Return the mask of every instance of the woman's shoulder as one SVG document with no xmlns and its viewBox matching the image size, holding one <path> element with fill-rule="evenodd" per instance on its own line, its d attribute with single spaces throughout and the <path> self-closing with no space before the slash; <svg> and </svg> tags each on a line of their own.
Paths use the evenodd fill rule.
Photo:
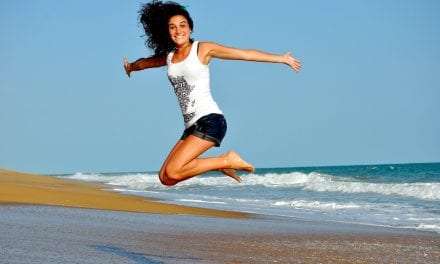
<svg viewBox="0 0 440 264">
<path fill-rule="evenodd" d="M 198 44 L 199 52 L 207 53 L 211 50 L 220 45 L 214 42 L 208 41 L 198 41 Z"/>
<path fill-rule="evenodd" d="M 218 48 L 222 46 L 214 42 L 208 41 L 199 41 L 198 50 L 198 55 L 201 62 L 206 65 L 209 64 L 210 61 L 212 56 L 211 55 L 212 52 L 218 49 Z"/>
<path fill-rule="evenodd" d="M 200 47 L 201 46 L 206 46 L 210 47 L 208 46 L 218 45 L 217 43 L 210 41 L 197 41 Z"/>
</svg>

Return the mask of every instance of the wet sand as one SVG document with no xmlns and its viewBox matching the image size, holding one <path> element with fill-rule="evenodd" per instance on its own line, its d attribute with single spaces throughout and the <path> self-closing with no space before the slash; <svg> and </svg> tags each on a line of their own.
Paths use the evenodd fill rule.
<svg viewBox="0 0 440 264">
<path fill-rule="evenodd" d="M 247 219 L 137 213 L 45 206 L 6 206 L 0 206 L 0 263 L 440 263 L 440 237 L 432 233 L 317 222 L 288 219 L 262 218 Z"/>
<path fill-rule="evenodd" d="M 133 196 L 127 196 L 129 200 L 120 200 L 119 207 L 103 208 L 89 201 L 79 206 L 72 201 L 79 202 L 71 197 L 63 198 L 70 201 L 67 206 L 62 198 L 59 204 L 50 203 L 44 204 L 48 198 L 37 198 L 41 192 L 57 191 L 76 195 L 94 193 L 89 199 L 101 199 L 96 191 L 118 196 L 122 195 L 113 192 L 101 191 L 102 186 L 66 181 L 40 183 L 41 176 L 23 178 L 12 172 L 12 178 L 4 176 L 10 172 L 0 171 L 0 200 L 3 204 L 0 208 L 0 263 L 440 263 L 440 235 L 435 233 L 393 228 L 385 228 L 352 224 L 346 224 L 276 217 L 255 216 L 249 217 L 231 217 L 219 215 L 190 214 L 190 208 L 176 206 L 173 212 L 165 210 L 169 205 L 156 202 Z M 147 213 L 134 212 L 134 209 L 124 210 L 132 201 L 146 202 L 149 206 L 142 207 Z M 19 199 L 20 195 L 8 189 L 14 187 L 25 197 L 31 190 L 33 195 Z M 150 203 L 159 207 L 148 213 Z M 70 184 L 75 184 L 76 191 L 71 190 Z M 105 200 L 110 198 L 103 194 Z"/>
</svg>

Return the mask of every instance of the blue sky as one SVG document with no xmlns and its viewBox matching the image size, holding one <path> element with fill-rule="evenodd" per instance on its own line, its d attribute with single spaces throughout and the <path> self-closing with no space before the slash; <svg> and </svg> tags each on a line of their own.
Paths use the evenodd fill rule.
<svg viewBox="0 0 440 264">
<path fill-rule="evenodd" d="M 228 119 L 228 132 L 221 148 L 210 150 L 207 155 L 217 155 L 233 148 L 257 167 L 306 166 L 420 162 L 440 162 L 440 1 L 377 0 L 369 1 L 351 0 L 277 1 L 233 0 L 211 1 L 185 0 L 182 4 L 187 5 L 195 23 L 194 38 L 242 48 L 253 48 L 280 54 L 290 50 L 303 62 L 303 70 L 296 75 L 285 65 L 215 60 L 210 64 L 212 93 Z M 0 1 L 0 168 L 37 173 L 156 171 L 184 129 L 181 113 L 164 69 L 154 69 L 134 73 L 130 79 L 125 76 L 122 64 L 124 55 L 131 61 L 151 54 L 145 47 L 142 29 L 136 20 L 141 1 L 58 1 Z"/>
</svg>

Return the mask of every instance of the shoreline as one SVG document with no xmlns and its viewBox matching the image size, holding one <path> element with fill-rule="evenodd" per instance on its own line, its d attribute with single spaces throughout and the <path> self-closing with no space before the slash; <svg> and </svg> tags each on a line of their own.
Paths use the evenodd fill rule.
<svg viewBox="0 0 440 264">
<path fill-rule="evenodd" d="M 107 186 L 93 183 L 85 183 L 77 181 L 57 178 L 52 176 L 48 176 L 29 174 L 0 169 L 0 205 L 13 204 L 58 206 L 120 211 L 146 213 L 173 214 L 185 214 L 202 216 L 236 218 L 251 217 L 251 215 L 245 213 L 226 211 L 162 203 L 152 198 L 132 195 L 124 194 L 109 190 Z"/>
</svg>

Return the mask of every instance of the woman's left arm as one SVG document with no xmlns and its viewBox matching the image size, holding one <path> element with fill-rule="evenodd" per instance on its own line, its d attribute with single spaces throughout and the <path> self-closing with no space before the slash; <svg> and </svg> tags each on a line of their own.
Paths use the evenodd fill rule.
<svg viewBox="0 0 440 264">
<path fill-rule="evenodd" d="M 199 56 L 201 56 L 201 59 L 204 64 L 208 64 L 212 58 L 215 58 L 231 60 L 240 60 L 253 61 L 264 62 L 279 63 L 283 63 L 291 67 L 294 71 L 298 72 L 301 68 L 301 62 L 293 57 L 291 55 L 291 51 L 281 55 L 272 54 L 253 49 L 241 49 L 223 46 L 215 43 L 209 42 L 202 42 L 199 47 L 200 51 Z"/>
</svg>

